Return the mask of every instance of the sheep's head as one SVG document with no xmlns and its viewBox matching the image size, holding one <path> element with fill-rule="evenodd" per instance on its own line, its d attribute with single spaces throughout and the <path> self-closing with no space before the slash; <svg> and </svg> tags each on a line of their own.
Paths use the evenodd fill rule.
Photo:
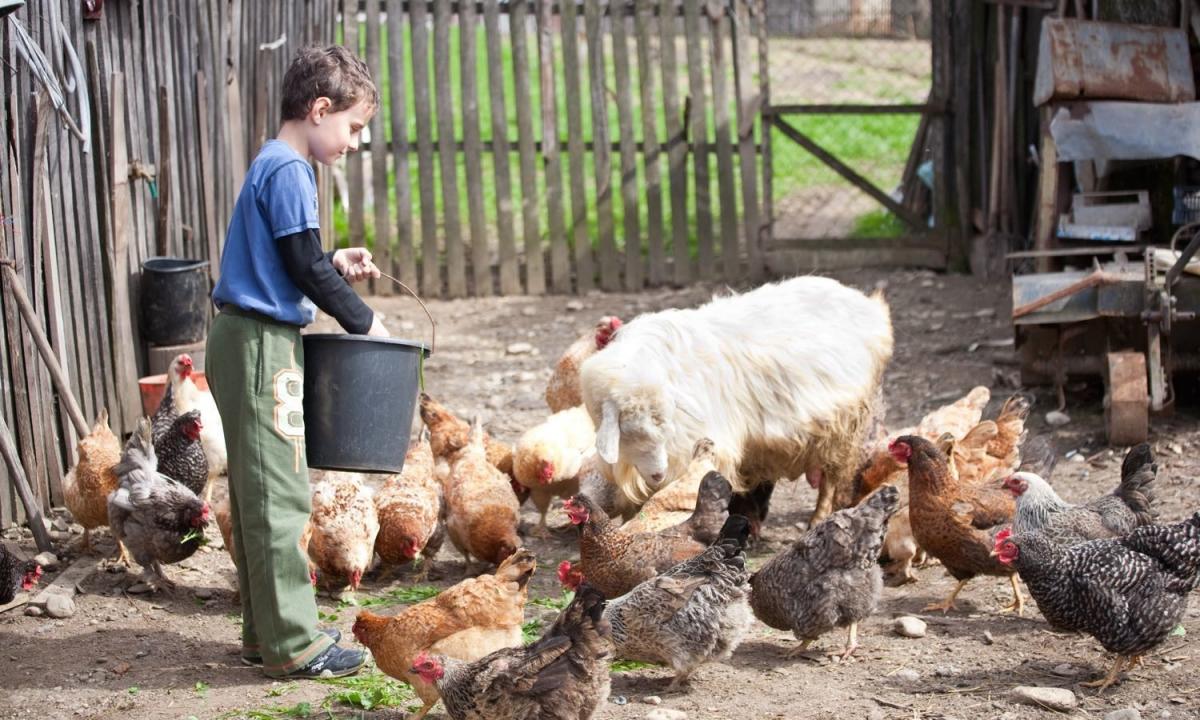
<svg viewBox="0 0 1200 720">
<path fill-rule="evenodd" d="M 657 386 L 646 386 L 626 396 L 621 403 L 611 398 L 604 400 L 601 409 L 601 421 L 597 429 L 596 446 L 600 458 L 611 465 L 621 460 L 636 467 L 641 476 L 656 484 L 663 482 L 668 464 L 668 454 L 666 440 L 669 434 L 669 419 L 674 411 L 670 401 Z"/>
</svg>

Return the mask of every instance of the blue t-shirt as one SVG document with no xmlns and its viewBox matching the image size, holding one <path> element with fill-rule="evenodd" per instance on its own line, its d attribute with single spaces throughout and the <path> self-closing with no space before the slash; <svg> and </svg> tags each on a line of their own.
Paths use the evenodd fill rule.
<svg viewBox="0 0 1200 720">
<path fill-rule="evenodd" d="M 286 271 L 277 246 L 277 239 L 309 229 L 319 229 L 315 176 L 309 162 L 283 141 L 274 139 L 264 144 L 248 171 L 230 221 L 220 266 L 220 277 L 213 292 L 213 300 L 218 307 L 228 304 L 259 313 L 288 324 L 303 326 L 315 320 L 316 308 L 294 283 Z"/>
</svg>

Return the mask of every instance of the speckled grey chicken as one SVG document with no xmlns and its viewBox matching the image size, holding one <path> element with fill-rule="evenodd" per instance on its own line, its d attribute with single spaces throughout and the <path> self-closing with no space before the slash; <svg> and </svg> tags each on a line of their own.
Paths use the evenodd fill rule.
<svg viewBox="0 0 1200 720">
<path fill-rule="evenodd" d="M 42 574 L 42 568 L 32 560 L 22 561 L 10 552 L 4 545 L 0 544 L 0 607 L 12 601 L 19 590 L 27 591 L 33 588 Z"/>
<path fill-rule="evenodd" d="M 165 432 L 154 439 L 154 447 L 158 462 L 158 471 L 163 474 L 183 484 L 198 495 L 203 492 L 208 481 L 209 471 L 208 461 L 201 442 L 202 423 L 200 410 L 194 409 L 175 418 Z"/>
<path fill-rule="evenodd" d="M 899 507 L 899 494 L 895 486 L 885 485 L 858 506 L 838 511 L 809 531 L 794 544 L 769 561 L 750 578 L 751 591 L 750 605 L 757 618 L 772 628 L 792 631 L 801 644 L 788 655 L 793 656 L 804 651 L 821 635 L 836 627 L 848 627 L 848 640 L 840 656 L 847 658 L 857 647 L 857 624 L 874 612 L 882 590 L 882 572 L 877 562 L 889 518 Z"/>
<path fill-rule="evenodd" d="M 1044 532 L 1053 542 L 1071 545 L 1090 540 L 1123 536 L 1140 526 L 1152 523 L 1158 514 L 1153 507 L 1154 500 L 1153 485 L 1158 470 L 1149 443 L 1143 443 L 1130 449 L 1122 464 L 1120 485 L 1111 493 L 1081 505 L 1073 505 L 1064 501 L 1040 475 L 1030 472 L 1016 472 L 1002 483 L 1013 495 L 1017 504 L 1013 519 L 1013 533 L 1020 535 L 1036 531 Z"/>
<path fill-rule="evenodd" d="M 107 506 L 110 527 L 114 535 L 129 551 L 144 570 L 143 580 L 153 589 L 160 583 L 170 586 L 174 585 L 164 574 L 162 565 L 182 561 L 196 552 L 201 544 L 210 513 L 210 506 L 184 485 L 158 472 L 157 460 L 151 439 L 150 421 L 143 418 L 126 444 L 120 461 L 114 469 L 120 483 L 118 489 L 109 496 Z"/>
<path fill-rule="evenodd" d="M 1144 525 L 1123 538 L 1094 540 L 1067 547 L 1038 532 L 1015 536 L 1004 530 L 996 537 L 995 552 L 1000 561 L 1017 569 L 1044 616 L 1057 627 L 1089 633 L 1117 658 L 1105 679 L 1086 684 L 1104 689 L 1115 682 L 1121 670 L 1163 642 L 1178 624 L 1186 611 L 1189 593 L 1200 584 L 1200 511 L 1188 520 L 1174 525 Z"/>
<path fill-rule="evenodd" d="M 414 660 L 411 671 L 437 687 L 449 716 L 455 720 L 586 720 L 606 701 L 610 688 L 609 658 L 612 649 L 610 625 L 604 617 L 605 598 L 599 591 L 585 584 L 542 637 L 528 646 L 502 649 L 469 664 L 423 652 Z"/>
<path fill-rule="evenodd" d="M 704 663 L 728 659 L 741 642 L 754 619 L 749 604 L 749 578 L 743 551 L 749 535 L 749 521 L 741 516 L 730 516 L 721 530 L 715 543 L 702 553 L 639 585 L 625 595 L 610 601 L 605 617 L 611 622 L 616 657 L 645 662 L 660 662 L 670 665 L 676 673 L 667 690 L 687 684 L 690 675 Z"/>
</svg>

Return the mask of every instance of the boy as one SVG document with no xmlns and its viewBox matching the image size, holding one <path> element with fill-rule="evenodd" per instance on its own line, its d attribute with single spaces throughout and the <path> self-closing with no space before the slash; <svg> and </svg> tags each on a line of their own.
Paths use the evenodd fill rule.
<svg viewBox="0 0 1200 720">
<path fill-rule="evenodd" d="M 207 376 L 224 424 L 229 462 L 229 492 L 243 620 L 242 659 L 273 677 L 335 677 L 353 674 L 364 664 L 364 652 L 338 646 L 339 632 L 316 630 L 317 611 L 305 557 L 297 544 L 312 508 L 304 445 L 303 394 L 303 349 L 299 329 L 315 320 L 314 302 L 349 332 L 387 337 L 388 331 L 346 282 L 380 275 L 365 248 L 342 249 L 325 255 L 321 250 L 315 180 L 309 158 L 329 166 L 347 152 L 357 151 L 359 134 L 378 107 L 378 94 L 366 66 L 342 46 L 302 48 L 283 77 L 281 126 L 277 137 L 264 145 L 248 171 L 231 218 L 213 298 L 218 310 L 207 344 Z"/>
</svg>

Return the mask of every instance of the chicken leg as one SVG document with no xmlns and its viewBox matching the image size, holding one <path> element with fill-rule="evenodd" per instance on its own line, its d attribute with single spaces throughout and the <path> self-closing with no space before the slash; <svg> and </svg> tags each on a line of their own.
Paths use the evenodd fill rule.
<svg viewBox="0 0 1200 720">
<path fill-rule="evenodd" d="M 1125 656 L 1118 655 L 1115 660 L 1109 672 L 1103 679 L 1080 683 L 1082 687 L 1098 687 L 1098 694 L 1102 694 L 1107 688 L 1116 682 L 1120 672 L 1131 660 Z"/>
<path fill-rule="evenodd" d="M 814 640 L 810 639 L 803 640 L 798 646 L 796 646 L 784 654 L 785 659 L 793 659 L 803 654 L 808 651 L 809 647 L 813 644 Z"/>
<path fill-rule="evenodd" d="M 433 707 L 437 702 L 437 698 L 432 702 L 424 703 L 421 709 L 412 715 L 408 720 L 422 720 L 425 716 Z"/>
<path fill-rule="evenodd" d="M 678 673 L 672 678 L 672 679 L 664 692 L 672 692 L 677 690 L 681 687 L 687 687 L 689 684 L 691 671 L 690 670 Z"/>
<path fill-rule="evenodd" d="M 847 641 L 845 646 L 841 652 L 833 652 L 829 653 L 829 657 L 838 657 L 842 661 L 847 660 L 859 646 L 857 640 L 857 622 L 853 622 L 849 625 Z"/>
<path fill-rule="evenodd" d="M 955 588 L 945 600 L 939 603 L 932 603 L 924 607 L 923 611 L 941 610 L 944 614 L 955 607 L 954 601 L 965 585 L 969 581 L 965 579 L 959 581 Z"/>
<path fill-rule="evenodd" d="M 1001 612 L 1015 612 L 1019 618 L 1023 615 L 1024 602 L 1022 594 L 1020 591 L 1016 573 L 1009 576 L 1012 587 L 1014 599 L 1012 603 L 1001 608 Z"/>
</svg>

